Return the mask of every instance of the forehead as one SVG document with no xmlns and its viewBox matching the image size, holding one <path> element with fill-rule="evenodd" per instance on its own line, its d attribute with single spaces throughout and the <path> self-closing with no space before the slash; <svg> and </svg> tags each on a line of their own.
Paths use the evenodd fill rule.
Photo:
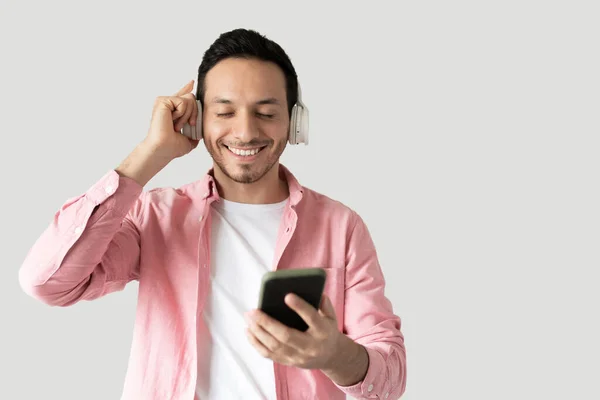
<svg viewBox="0 0 600 400">
<path fill-rule="evenodd" d="M 209 102 L 214 97 L 228 98 L 235 102 L 249 102 L 258 101 L 264 98 L 276 98 L 284 105 L 286 98 L 286 83 L 284 74 L 277 64 L 270 62 L 255 59 L 235 58 L 227 58 L 216 64 L 207 74 L 205 80 L 205 100 Z"/>
</svg>

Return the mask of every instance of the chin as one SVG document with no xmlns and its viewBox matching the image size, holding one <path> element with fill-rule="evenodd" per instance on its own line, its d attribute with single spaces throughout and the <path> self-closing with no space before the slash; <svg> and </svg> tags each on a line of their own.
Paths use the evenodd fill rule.
<svg viewBox="0 0 600 400">
<path fill-rule="evenodd" d="M 234 165 L 221 165 L 217 164 L 226 176 L 237 183 L 248 184 L 256 182 L 263 178 L 272 168 L 275 164 L 276 161 L 269 163 L 264 163 L 261 165 L 248 164 Z"/>
</svg>

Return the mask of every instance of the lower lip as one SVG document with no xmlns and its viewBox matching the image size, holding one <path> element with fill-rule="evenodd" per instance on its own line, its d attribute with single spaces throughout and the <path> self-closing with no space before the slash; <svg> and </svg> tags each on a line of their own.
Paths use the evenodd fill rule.
<svg viewBox="0 0 600 400">
<path fill-rule="evenodd" d="M 263 147 L 257 154 L 245 156 L 238 155 L 234 153 L 225 146 L 226 149 L 228 153 L 236 159 L 241 161 L 245 161 L 247 162 L 254 161 L 261 154 L 264 149 Z"/>
</svg>

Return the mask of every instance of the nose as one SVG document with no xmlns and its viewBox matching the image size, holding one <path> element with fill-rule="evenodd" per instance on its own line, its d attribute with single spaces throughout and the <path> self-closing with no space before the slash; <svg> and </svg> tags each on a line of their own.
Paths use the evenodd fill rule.
<svg viewBox="0 0 600 400">
<path fill-rule="evenodd" d="M 237 113 L 234 123 L 234 136 L 240 141 L 245 143 L 257 138 L 260 136 L 259 130 L 252 112 L 247 111 Z"/>
</svg>

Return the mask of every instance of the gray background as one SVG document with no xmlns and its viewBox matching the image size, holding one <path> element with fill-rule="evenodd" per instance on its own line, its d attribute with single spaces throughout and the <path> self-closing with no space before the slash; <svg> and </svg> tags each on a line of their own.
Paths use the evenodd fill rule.
<svg viewBox="0 0 600 400">
<path fill-rule="evenodd" d="M 311 145 L 287 148 L 282 160 L 305 185 L 348 204 L 364 217 L 375 241 L 388 284 L 387 292 L 402 320 L 408 354 L 408 386 L 404 399 L 600 399 L 598 283 L 600 224 L 599 159 L 600 49 L 599 9 L 595 1 L 436 1 L 344 3 L 314 2 L 165 2 L 82 1 L 22 2 L 13 0 L 0 5 L 1 72 L 1 182 L 2 238 L 0 359 L 1 397 L 13 399 L 117 399 L 121 391 L 131 341 L 137 284 L 99 300 L 61 309 L 47 307 L 26 296 L 18 286 L 18 270 L 28 250 L 66 198 L 80 194 L 123 159 L 147 133 L 154 97 L 171 94 L 195 76 L 203 53 L 220 32 L 239 27 L 255 28 L 283 45 L 297 68 L 310 114 Z M 171 164 L 146 186 L 176 186 L 197 179 L 211 166 L 207 151 L 203 147 Z"/>
</svg>

